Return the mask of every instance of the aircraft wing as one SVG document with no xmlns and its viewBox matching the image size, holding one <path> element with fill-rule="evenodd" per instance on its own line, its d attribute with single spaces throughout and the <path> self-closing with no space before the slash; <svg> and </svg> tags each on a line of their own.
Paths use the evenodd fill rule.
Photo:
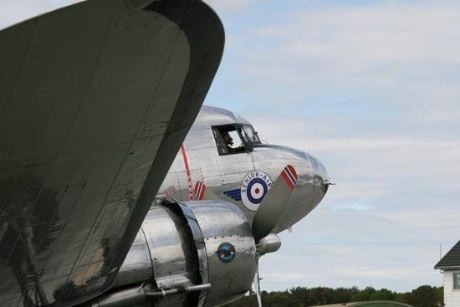
<svg viewBox="0 0 460 307">
<path fill-rule="evenodd" d="M 170 166 L 199 110 L 217 69 L 223 51 L 224 35 L 222 26 L 216 14 L 200 0 L 89 0 L 41 16 L 0 31 L 0 300 L 4 306 L 59 304 L 75 304 L 96 296 L 110 287 Z"/>
</svg>

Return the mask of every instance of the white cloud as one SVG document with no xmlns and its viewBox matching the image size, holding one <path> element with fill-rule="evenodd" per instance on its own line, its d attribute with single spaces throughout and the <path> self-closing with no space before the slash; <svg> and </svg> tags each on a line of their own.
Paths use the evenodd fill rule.
<svg viewBox="0 0 460 307">
<path fill-rule="evenodd" d="M 453 241 L 438 241 L 439 236 L 455 230 L 451 228 L 441 232 L 438 227 L 428 228 L 407 223 L 401 223 L 384 218 L 376 214 L 362 214 L 355 212 L 337 212 L 330 214 L 322 208 L 294 227 L 294 234 L 285 233 L 281 235 L 283 244 L 277 258 L 270 255 L 262 257 L 261 266 L 262 285 L 264 289 L 283 289 L 300 285 L 309 286 L 349 287 L 354 286 L 364 287 L 368 286 L 381 287 L 402 291 L 407 291 L 424 284 L 442 285 L 438 272 L 432 268 L 439 259 L 439 243 L 443 242 L 444 246 L 451 246 Z"/>
<path fill-rule="evenodd" d="M 38 1 L 22 0 L 2 0 L 0 3 L 0 29 L 7 27 L 25 20 L 68 5 L 83 1 L 81 0 L 42 0 Z"/>
<path fill-rule="evenodd" d="M 262 33 L 269 38 L 275 38 L 287 43 L 280 48 L 288 55 L 299 57 L 315 57 L 321 61 L 328 60 L 345 64 L 345 60 L 351 64 L 346 67 L 352 67 L 354 72 L 359 64 L 372 66 L 384 62 L 414 61 L 423 60 L 433 61 L 434 60 L 453 63 L 459 63 L 457 51 L 460 46 L 458 29 L 455 25 L 460 21 L 460 15 L 459 6 L 434 5 L 430 3 L 412 4 L 398 3 L 384 4 L 379 5 L 360 7 L 347 6 L 310 10 L 291 15 L 291 20 L 282 26 L 267 29 Z"/>
<path fill-rule="evenodd" d="M 240 12 L 247 9 L 250 6 L 251 2 L 250 0 L 233 0 L 229 1 L 225 0 L 205 0 L 205 2 L 209 4 L 217 13 L 222 14 Z"/>
<path fill-rule="evenodd" d="M 459 68 L 460 38 L 460 5 L 424 1 L 415 3 L 387 2 L 364 6 L 347 5 L 311 7 L 286 14 L 285 18 L 278 18 L 270 25 L 250 27 L 243 37 L 240 33 L 229 33 L 229 40 L 235 44 L 227 49 L 226 58 L 235 68 L 232 74 L 236 76 L 234 81 L 242 95 L 249 93 L 273 109 L 282 102 L 283 106 L 296 108 L 300 105 L 308 106 L 320 103 L 325 100 L 340 99 L 344 104 L 365 105 L 376 118 L 379 112 L 394 108 L 400 109 L 402 114 L 394 114 L 396 120 L 412 116 L 419 120 L 424 118 L 432 123 L 441 123 L 444 119 L 454 121 L 460 114 L 457 101 L 460 91 L 457 85 L 460 80 Z"/>
</svg>

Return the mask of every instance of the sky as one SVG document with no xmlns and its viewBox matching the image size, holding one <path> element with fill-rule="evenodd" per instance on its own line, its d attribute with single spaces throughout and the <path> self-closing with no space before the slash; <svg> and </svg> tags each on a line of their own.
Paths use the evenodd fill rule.
<svg viewBox="0 0 460 307">
<path fill-rule="evenodd" d="M 261 257 L 261 287 L 265 290 L 283 290 L 298 286 L 361 287 L 371 286 L 399 291 L 408 291 L 424 284 L 442 286 L 442 275 L 433 267 L 442 255 L 460 239 L 460 203 L 458 199 L 460 170 L 460 5 L 459 1 L 402 1 L 326 0 L 318 1 L 296 0 L 285 1 L 259 0 L 207 0 L 221 17 L 226 33 L 226 44 L 222 62 L 205 103 L 230 109 L 250 120 L 263 140 L 308 151 L 325 164 L 335 185 L 316 209 L 293 227 L 293 233 L 281 233 L 282 246 L 279 252 Z M 3 0 L 0 4 L 0 28 L 77 1 L 65 0 Z"/>
</svg>

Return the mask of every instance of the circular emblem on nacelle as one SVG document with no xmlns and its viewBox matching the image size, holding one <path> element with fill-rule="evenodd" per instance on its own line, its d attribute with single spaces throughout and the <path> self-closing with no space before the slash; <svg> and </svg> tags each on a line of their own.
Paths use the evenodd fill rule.
<svg viewBox="0 0 460 307">
<path fill-rule="evenodd" d="M 246 208 L 254 211 L 257 210 L 263 199 L 268 192 L 272 185 L 272 181 L 267 173 L 260 171 L 252 171 L 245 176 L 242 183 L 241 192 L 241 197 L 242 201 Z"/>
<path fill-rule="evenodd" d="M 225 263 L 228 263 L 232 261 L 236 256 L 236 252 L 235 248 L 231 243 L 225 242 L 220 244 L 216 252 L 217 255 L 219 259 L 220 260 Z"/>
</svg>

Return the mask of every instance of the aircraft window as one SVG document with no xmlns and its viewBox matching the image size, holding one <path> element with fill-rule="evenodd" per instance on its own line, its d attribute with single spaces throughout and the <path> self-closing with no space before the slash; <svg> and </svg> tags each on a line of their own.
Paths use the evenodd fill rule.
<svg viewBox="0 0 460 307">
<path fill-rule="evenodd" d="M 242 140 L 242 135 L 236 125 L 224 125 L 226 126 L 213 127 L 213 132 L 216 142 L 218 149 L 219 154 L 221 155 L 234 154 L 239 153 L 246 152 L 246 150 L 243 139 Z"/>
<path fill-rule="evenodd" d="M 259 138 L 257 133 L 251 125 L 243 125 L 244 134 L 247 136 L 247 141 L 253 144 L 261 144 L 261 142 Z"/>
</svg>

